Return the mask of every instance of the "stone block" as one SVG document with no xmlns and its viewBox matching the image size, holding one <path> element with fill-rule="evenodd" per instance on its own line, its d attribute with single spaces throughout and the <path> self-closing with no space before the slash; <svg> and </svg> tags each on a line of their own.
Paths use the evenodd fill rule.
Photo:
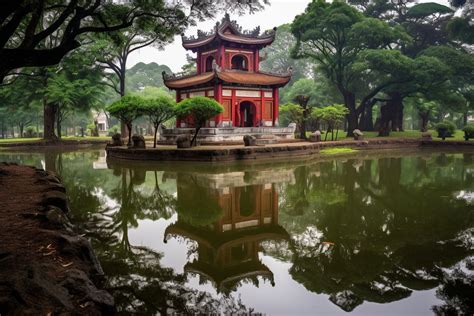
<svg viewBox="0 0 474 316">
<path fill-rule="evenodd" d="M 177 135 L 176 140 L 177 148 L 190 148 L 191 146 L 191 138 L 189 134 L 188 134 Z"/>
<path fill-rule="evenodd" d="M 316 131 L 310 135 L 310 141 L 313 142 L 320 142 L 321 140 L 321 133 L 318 129 L 318 131 Z"/>
<path fill-rule="evenodd" d="M 112 136 L 112 143 L 108 145 L 111 146 L 123 146 L 123 142 L 121 136 L 121 134 L 119 133 L 117 133 Z"/>
<path fill-rule="evenodd" d="M 354 140 L 363 140 L 364 138 L 364 134 L 359 129 L 355 129 L 353 132 L 353 136 Z"/>
<path fill-rule="evenodd" d="M 249 135 L 245 135 L 243 138 L 245 146 L 255 146 L 256 142 L 256 137 L 254 136 Z"/>
<path fill-rule="evenodd" d="M 141 135 L 133 135 L 132 138 L 133 148 L 146 148 L 144 137 Z"/>
<path fill-rule="evenodd" d="M 422 140 L 432 140 L 432 134 L 429 132 L 423 132 L 422 135 Z"/>
</svg>

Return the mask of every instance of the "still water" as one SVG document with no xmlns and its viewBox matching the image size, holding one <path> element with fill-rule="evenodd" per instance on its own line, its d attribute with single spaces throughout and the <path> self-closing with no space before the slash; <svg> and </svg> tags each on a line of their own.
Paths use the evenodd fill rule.
<svg viewBox="0 0 474 316">
<path fill-rule="evenodd" d="M 50 169 L 60 174 L 70 196 L 73 221 L 92 242 L 107 276 L 107 288 L 112 293 L 121 312 L 147 314 L 215 312 L 220 313 L 252 312 L 273 315 L 335 315 L 339 314 L 378 315 L 470 314 L 474 306 L 474 153 L 439 153 L 426 151 L 374 154 L 322 161 L 226 165 L 106 162 L 104 150 L 87 151 L 32 153 L 0 153 L 0 161 L 13 161 Z"/>
</svg>

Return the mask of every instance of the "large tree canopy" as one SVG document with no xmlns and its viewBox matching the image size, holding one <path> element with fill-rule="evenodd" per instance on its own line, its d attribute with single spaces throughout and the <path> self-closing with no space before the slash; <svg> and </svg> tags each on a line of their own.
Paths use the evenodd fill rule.
<svg viewBox="0 0 474 316">
<path fill-rule="evenodd" d="M 360 79 L 366 70 L 356 67 L 356 63 L 362 58 L 366 59 L 371 55 L 380 60 L 384 60 L 384 54 L 392 63 L 386 63 L 383 67 L 401 64 L 401 56 L 392 53 L 390 48 L 400 45 L 410 41 L 410 37 L 399 27 L 392 27 L 385 22 L 374 18 L 368 18 L 346 3 L 337 1 L 330 3 L 320 0 L 315 0 L 307 6 L 305 13 L 297 16 L 292 25 L 292 32 L 298 41 L 293 50 L 294 57 L 301 58 L 309 58 L 314 60 L 332 83 L 336 86 L 344 100 L 344 104 L 349 109 L 348 120 L 348 133 L 351 134 L 354 129 L 358 127 L 360 115 L 371 100 L 379 93 L 390 86 L 400 82 L 400 78 L 386 76 L 384 81 L 380 81 L 375 84 L 364 84 Z"/>
<path fill-rule="evenodd" d="M 184 27 L 202 19 L 209 18 L 221 10 L 253 11 L 261 9 L 263 4 L 267 4 L 269 0 L 241 1 L 206 1 L 186 0 L 169 2 L 164 0 L 134 0 L 127 4 L 123 4 L 100 0 L 6 0 L 0 2 L 0 82 L 13 70 L 30 66 L 46 66 L 56 64 L 68 53 L 81 45 L 81 35 L 93 33 L 100 33 L 117 31 L 135 25 L 141 26 L 148 25 L 151 20 L 163 27 L 180 25 Z"/>
</svg>

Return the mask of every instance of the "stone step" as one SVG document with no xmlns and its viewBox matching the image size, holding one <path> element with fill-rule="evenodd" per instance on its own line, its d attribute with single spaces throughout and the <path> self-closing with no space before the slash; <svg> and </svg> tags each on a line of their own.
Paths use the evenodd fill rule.
<svg viewBox="0 0 474 316">
<path fill-rule="evenodd" d="M 277 144 L 278 142 L 279 141 L 275 138 L 271 139 L 267 138 L 257 138 L 255 141 L 256 145 L 262 145 L 273 144 Z"/>
</svg>

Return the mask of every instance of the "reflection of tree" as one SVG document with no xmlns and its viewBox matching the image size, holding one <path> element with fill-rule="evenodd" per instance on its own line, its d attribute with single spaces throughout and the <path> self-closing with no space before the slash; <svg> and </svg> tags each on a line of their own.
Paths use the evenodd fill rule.
<svg viewBox="0 0 474 316">
<path fill-rule="evenodd" d="M 154 188 L 149 193 L 142 185 L 146 179 L 146 170 L 138 168 L 114 168 L 113 186 L 106 185 L 105 181 L 111 177 L 110 171 L 99 176 L 97 171 L 90 174 L 97 177 L 90 177 L 83 164 L 80 168 L 64 168 L 68 173 L 66 187 L 74 199 L 70 202 L 75 210 L 76 223 L 86 223 L 82 228 L 91 240 L 107 277 L 107 289 L 113 294 L 119 313 L 150 314 L 163 314 L 176 313 L 180 314 L 231 313 L 240 313 L 248 311 L 240 301 L 230 297 L 218 299 L 207 293 L 188 288 L 185 284 L 187 280 L 185 275 L 177 274 L 170 268 L 163 268 L 160 263 L 163 254 L 148 248 L 131 245 L 128 236 L 128 228 L 138 226 L 138 220 L 168 218 L 173 214 L 176 202 L 172 194 L 162 190 L 159 185 L 158 174 L 154 172 Z M 86 172 L 80 176 L 74 173 L 80 170 Z M 103 187 L 99 191 L 95 186 L 99 184 Z M 68 166 L 75 165 L 69 161 Z"/>
<path fill-rule="evenodd" d="M 317 166 L 308 166 L 305 174 L 295 173 L 296 183 L 307 183 L 307 189 L 298 189 L 309 204 L 300 215 L 294 208 L 301 196 L 286 195 L 281 201 L 281 220 L 293 236 L 290 247 L 293 251 L 291 275 L 309 290 L 330 295 L 330 300 L 348 312 L 366 300 L 382 303 L 401 299 L 409 295 L 413 290 L 434 288 L 441 280 L 439 267 L 449 267 L 473 252 L 455 238 L 472 225 L 472 210 L 465 200 L 456 198 L 456 192 L 470 186 L 472 180 L 466 179 L 465 164 L 456 162 L 458 157 L 449 156 L 441 159 L 442 167 L 434 167 L 440 164 L 440 158 L 426 161 L 421 158 L 409 159 L 390 158 L 377 160 L 357 161 L 352 160 L 321 163 Z M 426 167 L 418 169 L 421 160 Z M 426 168 L 431 172 L 425 173 Z"/>
<path fill-rule="evenodd" d="M 443 273 L 441 286 L 437 291 L 437 296 L 445 302 L 445 304 L 440 306 L 434 306 L 433 311 L 438 315 L 470 315 L 474 310 L 474 258 L 470 257 L 466 261 L 462 263 L 463 267 L 459 264 L 454 267 L 451 271 L 444 271 Z"/>
<path fill-rule="evenodd" d="M 177 189 L 179 198 L 177 201 L 176 210 L 184 221 L 196 226 L 205 226 L 217 220 L 222 214 L 222 209 L 217 200 L 217 198 L 210 193 L 209 189 L 198 183 L 195 176 L 191 174 L 179 173 L 178 176 L 178 181 L 180 184 Z"/>
</svg>

